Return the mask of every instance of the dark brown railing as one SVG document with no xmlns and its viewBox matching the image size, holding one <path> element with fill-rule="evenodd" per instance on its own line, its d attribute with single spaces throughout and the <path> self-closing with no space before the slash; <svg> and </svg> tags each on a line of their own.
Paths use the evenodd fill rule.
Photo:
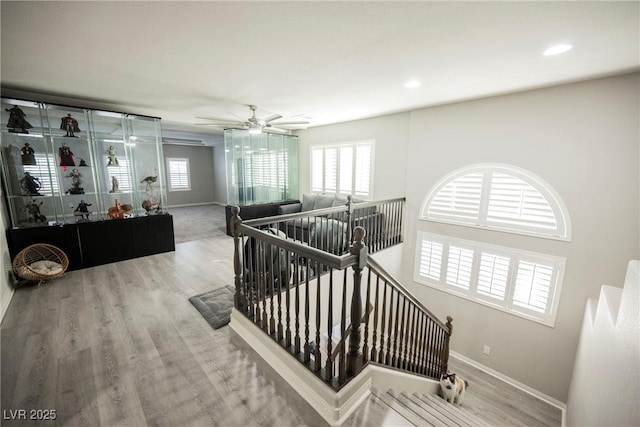
<svg viewBox="0 0 640 427">
<path fill-rule="evenodd" d="M 366 232 L 364 243 L 368 248 L 369 254 L 402 242 L 402 218 L 405 199 L 401 198 L 373 202 L 353 203 L 348 195 L 346 204 L 342 206 L 263 218 L 246 221 L 244 224 L 257 228 L 279 230 L 282 238 L 295 240 L 333 254 L 340 255 L 348 253 L 350 245 L 353 241 L 352 234 L 355 227 L 362 226 Z"/>
<path fill-rule="evenodd" d="M 442 323 L 369 256 L 364 223 L 355 227 L 348 236 L 348 250 L 339 249 L 339 239 L 333 247 L 330 236 L 322 250 L 312 243 L 290 237 L 281 227 L 294 219 L 289 216 L 283 221 L 255 220 L 242 224 L 238 207 L 234 207 L 231 223 L 234 239 L 235 307 L 275 341 L 334 389 L 338 390 L 359 373 L 364 365 L 371 362 L 436 379 L 447 369 L 452 320 L 449 316 L 447 324 Z M 371 229 L 385 234 L 367 241 L 387 247 L 391 241 L 402 242 L 396 233 L 401 230 L 401 207 L 384 210 L 388 217 L 397 216 L 399 222 L 384 220 L 384 227 L 375 227 L 375 217 L 369 217 Z M 349 213 L 355 218 L 365 211 L 326 209 L 315 217 L 331 219 L 328 215 Z M 357 319 L 355 326 L 351 319 Z"/>
</svg>

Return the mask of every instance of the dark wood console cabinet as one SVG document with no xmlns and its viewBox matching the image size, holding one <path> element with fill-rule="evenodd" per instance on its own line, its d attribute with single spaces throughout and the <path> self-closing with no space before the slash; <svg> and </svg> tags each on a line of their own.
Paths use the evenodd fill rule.
<svg viewBox="0 0 640 427">
<path fill-rule="evenodd" d="M 115 220 L 96 221 L 58 226 L 23 228 L 14 228 L 7 231 L 7 238 L 11 257 L 14 258 L 20 250 L 30 245 L 38 243 L 47 243 L 58 247 L 66 253 L 69 259 L 69 270 L 76 270 L 175 250 L 175 245 L 172 215 L 167 214 Z"/>
</svg>

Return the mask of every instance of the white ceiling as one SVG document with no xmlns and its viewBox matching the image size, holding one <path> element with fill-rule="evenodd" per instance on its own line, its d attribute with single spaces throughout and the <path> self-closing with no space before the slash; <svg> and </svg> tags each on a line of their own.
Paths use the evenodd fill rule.
<svg viewBox="0 0 640 427">
<path fill-rule="evenodd" d="M 113 110 L 163 117 L 163 127 L 187 128 L 200 120 L 195 116 L 217 116 L 235 120 L 249 116 L 248 104 L 257 104 L 259 118 L 279 113 L 287 118 L 309 117 L 312 126 L 341 122 L 418 108 L 632 71 L 640 68 L 639 2 L 158 2 L 1 2 L 1 81 L 4 93 L 23 90 L 82 100 Z M 543 49 L 559 43 L 571 43 L 575 47 L 565 54 L 553 57 L 542 56 Z M 418 89 L 406 89 L 403 83 L 413 78 L 423 82 Z"/>
</svg>

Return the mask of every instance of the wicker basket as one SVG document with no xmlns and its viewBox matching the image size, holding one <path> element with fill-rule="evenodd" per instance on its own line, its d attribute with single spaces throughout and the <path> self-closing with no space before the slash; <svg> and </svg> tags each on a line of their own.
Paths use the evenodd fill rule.
<svg viewBox="0 0 640 427">
<path fill-rule="evenodd" d="M 27 281 L 36 281 L 40 284 L 45 281 L 50 280 L 63 275 L 66 271 L 69 263 L 67 255 L 61 250 L 53 245 L 45 244 L 34 244 L 23 249 L 17 254 L 12 263 L 13 270 L 16 276 Z"/>
</svg>

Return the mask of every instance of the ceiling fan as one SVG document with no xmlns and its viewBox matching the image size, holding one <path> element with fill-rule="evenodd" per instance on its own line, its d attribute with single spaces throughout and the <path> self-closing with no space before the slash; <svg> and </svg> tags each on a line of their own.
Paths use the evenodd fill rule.
<svg viewBox="0 0 640 427">
<path fill-rule="evenodd" d="M 216 118 L 212 117 L 196 117 L 202 119 L 216 121 L 221 123 L 196 123 L 196 125 L 210 126 L 214 126 L 226 128 L 240 128 L 248 130 L 251 134 L 259 134 L 264 131 L 271 132 L 287 133 L 290 129 L 281 128 L 280 126 L 284 126 L 288 128 L 306 128 L 309 122 L 305 120 L 297 121 L 288 121 L 274 122 L 283 117 L 280 115 L 274 115 L 260 120 L 256 115 L 257 106 L 253 105 L 248 105 L 253 114 L 245 121 L 238 121 L 234 122 L 227 119 Z"/>
</svg>

